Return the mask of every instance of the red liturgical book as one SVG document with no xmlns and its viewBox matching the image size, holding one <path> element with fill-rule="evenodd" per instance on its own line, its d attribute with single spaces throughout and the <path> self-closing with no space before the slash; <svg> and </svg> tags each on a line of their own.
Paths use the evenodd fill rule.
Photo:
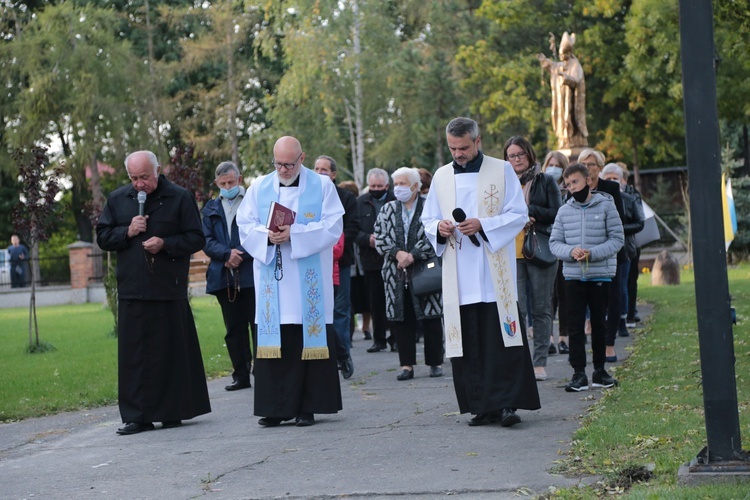
<svg viewBox="0 0 750 500">
<path fill-rule="evenodd" d="M 272 202 L 267 221 L 266 226 L 271 232 L 278 232 L 281 225 L 292 225 L 296 216 L 296 213 L 288 208 L 276 202 Z"/>
</svg>

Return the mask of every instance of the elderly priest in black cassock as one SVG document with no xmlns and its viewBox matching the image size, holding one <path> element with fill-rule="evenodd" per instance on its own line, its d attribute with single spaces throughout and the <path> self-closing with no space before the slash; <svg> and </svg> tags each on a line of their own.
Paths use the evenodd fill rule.
<svg viewBox="0 0 750 500">
<path fill-rule="evenodd" d="M 187 294 L 190 255 L 202 249 L 205 243 L 199 211 L 192 194 L 158 174 L 160 167 L 156 157 L 151 151 L 139 151 L 127 156 L 125 164 L 131 184 L 119 188 L 110 194 L 97 226 L 97 242 L 102 249 L 117 252 L 118 313 L 118 358 L 119 406 L 123 425 L 116 433 L 126 435 L 154 429 L 153 422 L 161 422 L 163 428 L 178 427 L 186 420 L 211 411 L 199 342 Z"/>
</svg>

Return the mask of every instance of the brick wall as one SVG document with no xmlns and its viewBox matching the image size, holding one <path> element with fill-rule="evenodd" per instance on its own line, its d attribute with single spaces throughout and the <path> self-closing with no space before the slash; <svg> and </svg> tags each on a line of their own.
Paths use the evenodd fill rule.
<svg viewBox="0 0 750 500">
<path fill-rule="evenodd" d="M 90 279 L 94 274 L 94 262 L 90 255 L 94 244 L 82 241 L 78 241 L 68 246 L 69 252 L 69 264 L 70 270 L 71 288 L 76 289 L 86 288 L 89 284 Z"/>
</svg>

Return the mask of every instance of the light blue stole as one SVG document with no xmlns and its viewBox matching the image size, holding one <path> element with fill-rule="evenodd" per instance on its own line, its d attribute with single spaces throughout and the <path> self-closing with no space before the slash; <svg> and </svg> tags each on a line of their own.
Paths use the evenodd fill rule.
<svg viewBox="0 0 750 500">
<path fill-rule="evenodd" d="M 299 300 L 302 305 L 303 345 L 302 360 L 330 358 L 326 335 L 323 277 L 319 253 L 295 261 L 299 271 Z M 257 358 L 281 358 L 280 319 L 278 282 L 274 276 L 275 259 L 269 264 L 261 264 L 260 283 L 261 287 L 258 320 L 258 337 Z M 295 224 L 304 224 L 320 220 L 323 203 L 323 195 L 321 177 L 305 167 L 301 167 L 300 182 L 305 181 L 304 193 L 299 193 Z M 267 220 L 271 202 L 279 202 L 279 194 L 274 190 L 276 175 L 267 175 L 263 180 L 258 191 L 258 216 L 261 221 Z M 284 300 L 295 300 L 288 297 Z"/>
</svg>

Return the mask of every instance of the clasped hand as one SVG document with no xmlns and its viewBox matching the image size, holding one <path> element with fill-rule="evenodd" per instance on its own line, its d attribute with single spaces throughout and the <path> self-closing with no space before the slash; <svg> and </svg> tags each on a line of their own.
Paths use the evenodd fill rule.
<svg viewBox="0 0 750 500">
<path fill-rule="evenodd" d="M 414 258 L 412 254 L 403 250 L 400 250 L 396 252 L 397 267 L 400 271 L 405 269 L 414 263 Z"/>
<path fill-rule="evenodd" d="M 279 230 L 278 232 L 269 231 L 269 240 L 272 244 L 277 245 L 284 243 L 290 240 L 290 225 L 278 226 Z"/>
<path fill-rule="evenodd" d="M 229 259 L 224 263 L 225 267 L 232 269 L 236 269 L 242 263 L 242 259 L 243 252 L 237 249 L 231 249 Z"/>
<path fill-rule="evenodd" d="M 471 236 L 479 232 L 482 228 L 480 220 L 477 218 L 468 218 L 457 225 L 452 221 L 447 219 L 439 221 L 438 230 L 440 235 L 446 238 L 450 236 L 456 228 L 462 235 Z"/>
<path fill-rule="evenodd" d="M 585 249 L 577 247 L 572 250 L 570 255 L 573 259 L 577 261 L 588 260 L 588 259 L 590 255 L 590 251 L 587 249 Z"/>
</svg>

